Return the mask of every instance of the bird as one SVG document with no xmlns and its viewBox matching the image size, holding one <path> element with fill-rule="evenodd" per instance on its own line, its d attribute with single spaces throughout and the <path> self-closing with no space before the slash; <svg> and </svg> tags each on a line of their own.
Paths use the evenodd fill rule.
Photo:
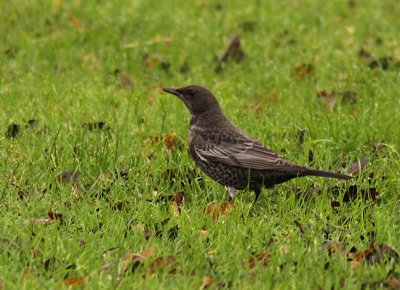
<svg viewBox="0 0 400 290">
<path fill-rule="evenodd" d="M 347 175 L 315 169 L 295 164 L 285 159 L 253 137 L 243 131 L 230 122 L 223 112 L 216 98 L 211 91 L 201 85 L 191 85 L 179 88 L 166 87 L 162 90 L 176 96 L 185 104 L 191 115 L 189 130 L 189 151 L 193 160 L 203 172 L 214 180 L 228 188 L 229 200 L 233 200 L 237 191 L 248 189 L 255 192 L 255 202 L 257 201 L 263 188 L 272 188 L 276 185 L 298 177 L 309 176 L 315 176 L 340 179 L 351 179 L 352 177 Z"/>
</svg>

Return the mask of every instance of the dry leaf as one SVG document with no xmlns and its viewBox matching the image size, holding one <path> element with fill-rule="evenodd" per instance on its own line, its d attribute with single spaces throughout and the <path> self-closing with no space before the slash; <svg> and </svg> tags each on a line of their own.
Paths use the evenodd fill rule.
<svg viewBox="0 0 400 290">
<path fill-rule="evenodd" d="M 74 277 L 70 278 L 64 278 L 62 282 L 65 286 L 73 288 L 76 287 L 84 288 L 85 286 L 85 281 L 83 277 Z"/>
<path fill-rule="evenodd" d="M 384 259 L 388 259 L 395 260 L 397 263 L 399 260 L 399 254 L 395 250 L 388 246 L 384 244 L 375 245 L 371 243 L 371 246 L 365 250 L 355 253 L 348 253 L 348 257 L 350 260 L 351 266 L 354 268 L 361 266 L 364 261 L 369 265 L 375 264 L 380 262 Z"/>
<path fill-rule="evenodd" d="M 234 200 L 230 200 L 232 201 L 225 202 L 221 205 L 219 205 L 215 203 L 210 204 L 206 209 L 206 214 L 212 217 L 214 219 L 212 220 L 217 220 L 221 217 L 224 219 L 226 219 L 231 211 L 234 209 Z"/>
<path fill-rule="evenodd" d="M 214 281 L 211 277 L 205 276 L 201 278 L 202 285 L 201 285 L 200 289 L 208 289 L 214 282 Z"/>
<path fill-rule="evenodd" d="M 165 142 L 166 146 L 170 151 L 173 148 L 176 140 L 176 135 L 174 134 L 170 134 L 165 137 Z"/>
<path fill-rule="evenodd" d="M 314 73 L 314 69 L 312 64 L 308 63 L 309 64 L 297 64 L 295 67 L 295 75 L 302 80 L 303 80 L 307 77 L 311 76 Z"/>
<path fill-rule="evenodd" d="M 57 176 L 57 180 L 61 183 L 67 183 L 76 184 L 78 180 L 79 176 L 80 178 L 80 173 L 78 172 L 65 171 L 63 172 Z"/>
<path fill-rule="evenodd" d="M 183 205 L 185 198 L 184 193 L 182 192 L 177 192 L 173 198 L 172 209 L 174 217 L 175 216 L 179 216 L 179 215 L 181 212 L 181 208 Z"/>
<path fill-rule="evenodd" d="M 48 217 L 50 221 L 51 222 L 56 221 L 60 223 L 63 223 L 63 215 L 61 213 L 57 213 L 50 211 L 48 213 Z"/>
<path fill-rule="evenodd" d="M 359 174 L 359 173 L 365 166 L 369 161 L 371 159 L 368 157 L 364 157 L 351 165 L 347 171 L 347 173 L 352 175 Z"/>
<path fill-rule="evenodd" d="M 387 283 L 388 287 L 391 289 L 395 290 L 399 290 L 400 288 L 400 280 L 395 278 L 390 278 Z"/>
<path fill-rule="evenodd" d="M 166 257 L 158 257 L 151 263 L 147 269 L 147 273 L 150 274 L 152 274 L 156 272 L 160 272 L 164 271 L 167 267 L 176 262 L 176 259 L 171 255 L 170 255 Z M 176 269 L 174 268 L 168 271 L 169 274 L 174 274 L 176 273 Z"/>
<path fill-rule="evenodd" d="M 241 47 L 241 39 L 239 35 L 234 35 L 236 36 L 232 37 L 227 48 L 225 50 L 218 58 L 219 62 L 224 63 L 233 61 L 235 62 L 239 62 L 245 57 L 245 53 L 243 51 Z"/>
</svg>

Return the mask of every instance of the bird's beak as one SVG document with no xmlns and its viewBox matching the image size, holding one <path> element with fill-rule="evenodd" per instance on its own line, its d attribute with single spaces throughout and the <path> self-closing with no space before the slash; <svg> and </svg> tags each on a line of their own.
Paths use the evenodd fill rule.
<svg viewBox="0 0 400 290">
<path fill-rule="evenodd" d="M 173 94 L 179 97 L 180 94 L 179 93 L 177 90 L 178 89 L 173 88 L 165 87 L 167 88 L 163 88 L 163 92 L 164 91 L 168 93 Z"/>
</svg>

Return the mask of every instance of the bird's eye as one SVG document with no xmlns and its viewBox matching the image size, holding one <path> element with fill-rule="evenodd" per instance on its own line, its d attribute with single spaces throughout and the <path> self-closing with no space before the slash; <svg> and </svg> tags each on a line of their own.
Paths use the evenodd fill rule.
<svg viewBox="0 0 400 290">
<path fill-rule="evenodd" d="M 197 92 L 193 89 L 189 89 L 188 92 L 188 93 L 190 96 L 194 96 L 196 93 Z"/>
</svg>

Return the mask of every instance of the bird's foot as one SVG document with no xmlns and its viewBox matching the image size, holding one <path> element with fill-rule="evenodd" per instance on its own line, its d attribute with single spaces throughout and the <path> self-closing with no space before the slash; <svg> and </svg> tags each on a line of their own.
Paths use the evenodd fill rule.
<svg viewBox="0 0 400 290">
<path fill-rule="evenodd" d="M 228 201 L 232 201 L 233 200 L 236 193 L 236 189 L 232 187 L 228 187 L 229 199 Z"/>
</svg>

